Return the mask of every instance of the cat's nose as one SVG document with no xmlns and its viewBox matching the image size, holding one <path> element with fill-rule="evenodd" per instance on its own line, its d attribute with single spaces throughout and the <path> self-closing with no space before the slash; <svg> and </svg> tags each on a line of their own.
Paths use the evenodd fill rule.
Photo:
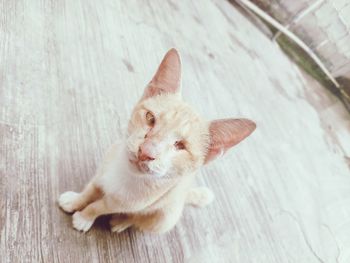
<svg viewBox="0 0 350 263">
<path fill-rule="evenodd" d="M 138 154 L 138 159 L 141 161 L 151 161 L 155 160 L 155 159 L 147 149 L 142 145 L 139 147 Z"/>
</svg>

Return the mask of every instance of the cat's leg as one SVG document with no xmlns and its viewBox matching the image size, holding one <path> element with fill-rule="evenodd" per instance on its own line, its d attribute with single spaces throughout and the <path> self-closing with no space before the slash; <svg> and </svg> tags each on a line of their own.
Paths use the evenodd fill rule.
<svg viewBox="0 0 350 263">
<path fill-rule="evenodd" d="M 119 233 L 125 230 L 133 225 L 133 219 L 131 214 L 113 214 L 109 222 L 111 231 Z"/>
<path fill-rule="evenodd" d="M 92 182 L 89 182 L 81 193 L 77 193 L 72 191 L 68 191 L 60 195 L 59 199 L 58 200 L 59 206 L 65 211 L 69 213 L 82 209 L 90 203 L 102 197 L 103 193 L 99 187 L 97 186 L 91 181 Z"/>
<path fill-rule="evenodd" d="M 147 214 L 141 214 L 133 216 L 133 223 L 138 230 L 154 233 L 164 233 L 172 229 L 178 221 L 182 213 L 183 209 L 183 203 L 178 203 L 171 206 L 163 208 Z"/>
<path fill-rule="evenodd" d="M 214 199 L 214 195 L 211 190 L 206 187 L 194 187 L 196 188 L 192 188 L 188 191 L 186 199 L 186 204 L 188 204 L 199 207 L 203 207 L 211 203 Z"/>
<path fill-rule="evenodd" d="M 155 211 L 151 213 L 127 214 L 116 214 L 111 216 L 110 223 L 111 231 L 119 233 L 134 225 L 139 229 L 143 231 L 159 233 L 163 233 L 172 229 L 179 219 L 181 215 L 183 208 L 183 204 L 179 203 L 170 207 L 165 208 Z M 205 187 L 196 187 L 189 190 L 185 200 L 185 204 L 190 204 L 196 206 L 203 207 L 211 203 L 214 199 L 214 195 L 211 190 Z"/>
<path fill-rule="evenodd" d="M 73 215 L 73 226 L 76 230 L 85 232 L 89 230 L 91 227 L 96 218 L 102 215 L 103 215 L 120 212 L 118 209 L 114 200 L 105 195 L 102 198 L 95 201 L 86 206 L 83 210 L 75 212 Z"/>
</svg>

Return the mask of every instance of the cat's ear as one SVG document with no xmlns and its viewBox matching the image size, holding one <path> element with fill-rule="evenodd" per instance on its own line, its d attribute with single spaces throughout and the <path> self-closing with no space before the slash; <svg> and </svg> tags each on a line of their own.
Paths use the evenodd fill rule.
<svg viewBox="0 0 350 263">
<path fill-rule="evenodd" d="M 161 94 L 166 93 L 175 93 L 179 92 L 181 84 L 181 62 L 179 54 L 176 49 L 173 48 L 168 51 L 164 57 L 156 73 L 151 81 L 146 88 L 144 93 L 143 98 L 147 98 Z"/>
<path fill-rule="evenodd" d="M 253 121 L 246 119 L 224 119 L 220 120 L 215 120 L 210 123 L 209 130 L 210 138 L 210 142 L 205 160 L 205 164 L 213 160 L 217 157 L 223 154 L 230 148 L 237 144 L 251 134 L 255 129 L 256 125 Z"/>
</svg>

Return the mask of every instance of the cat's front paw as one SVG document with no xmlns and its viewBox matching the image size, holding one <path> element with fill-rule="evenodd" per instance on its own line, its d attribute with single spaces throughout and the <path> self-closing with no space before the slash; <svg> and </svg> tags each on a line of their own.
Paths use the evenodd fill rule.
<svg viewBox="0 0 350 263">
<path fill-rule="evenodd" d="M 75 212 L 73 215 L 73 226 L 76 230 L 86 232 L 90 229 L 94 222 L 94 220 L 88 219 L 84 217 L 83 216 L 80 212 Z"/>
<path fill-rule="evenodd" d="M 71 191 L 67 191 L 59 196 L 58 203 L 61 208 L 66 212 L 71 213 L 75 211 L 76 209 L 75 205 L 76 203 L 77 198 L 79 197 L 79 193 L 78 193 Z"/>
</svg>

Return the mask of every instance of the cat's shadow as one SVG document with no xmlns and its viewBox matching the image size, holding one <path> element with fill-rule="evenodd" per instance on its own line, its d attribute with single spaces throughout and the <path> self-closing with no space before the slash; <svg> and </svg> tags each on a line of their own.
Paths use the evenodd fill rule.
<svg viewBox="0 0 350 263">
<path fill-rule="evenodd" d="M 118 237 L 123 239 L 127 239 L 130 238 L 130 235 L 135 234 L 141 232 L 136 229 L 132 227 L 129 228 L 119 233 L 115 232 L 112 232 L 110 227 L 109 220 L 111 219 L 111 215 L 104 215 L 106 216 L 101 216 L 96 219 L 90 231 L 93 230 L 92 232 L 94 232 L 99 235 L 109 236 L 114 237 Z"/>
<path fill-rule="evenodd" d="M 138 231 L 132 228 L 129 228 L 119 233 L 111 231 L 109 221 L 111 217 L 111 215 L 104 215 L 106 216 L 101 216 L 96 219 L 92 227 L 89 231 L 89 235 L 95 236 L 97 244 L 98 243 L 109 243 L 110 245 L 117 246 L 120 251 L 128 251 L 129 249 L 129 245 L 135 234 L 136 234 L 136 236 Z"/>
<path fill-rule="evenodd" d="M 110 215 L 105 215 L 107 216 L 101 216 L 96 219 L 92 227 L 94 229 L 99 231 L 100 232 L 111 232 L 110 229 L 109 221 L 111 217 Z"/>
</svg>

